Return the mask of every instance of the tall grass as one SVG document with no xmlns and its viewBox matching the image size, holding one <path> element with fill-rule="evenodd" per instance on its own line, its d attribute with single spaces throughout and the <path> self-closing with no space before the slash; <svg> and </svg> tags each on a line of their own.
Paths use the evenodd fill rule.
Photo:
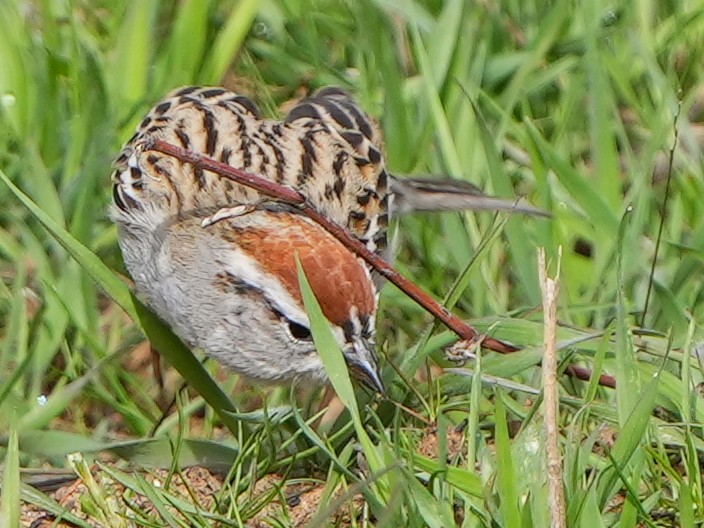
<svg viewBox="0 0 704 528">
<path fill-rule="evenodd" d="M 109 450 L 140 465 L 181 466 L 213 458 L 231 471 L 226 515 L 244 522 L 258 509 L 242 495 L 263 472 L 300 470 L 327 475 L 330 498 L 336 484 L 364 493 L 371 523 L 378 526 L 545 526 L 548 518 L 539 413 L 541 317 L 535 249 L 541 245 L 553 260 L 562 246 L 559 340 L 563 359 L 617 375 L 616 392 L 563 377 L 561 413 L 569 526 L 638 526 L 669 518 L 678 526 L 694 526 L 704 519 L 699 462 L 702 446 L 702 358 L 690 355 L 701 341 L 704 216 L 702 165 L 704 3 L 700 1 L 610 3 L 530 0 L 524 2 L 281 0 L 88 1 L 60 2 L 0 1 L 0 171 L 13 183 L 0 183 L 0 423 L 5 461 L 1 512 L 9 520 L 17 514 L 17 466 L 66 465 L 66 453 Z M 110 163 L 148 107 L 170 89 L 188 83 L 221 84 L 250 95 L 272 116 L 281 102 L 328 83 L 345 86 L 384 126 L 389 167 L 395 173 L 429 173 L 469 180 L 500 196 L 522 195 L 553 214 L 551 221 L 511 217 L 503 224 L 490 214 L 423 215 L 398 221 L 399 269 L 441 299 L 462 275 L 455 310 L 482 329 L 526 348 L 511 356 L 486 355 L 472 369 L 407 383 L 419 365 L 445 364 L 441 349 L 452 337 L 440 327 L 430 338 L 430 318 L 391 286 L 383 290 L 378 342 L 400 372 L 385 368 L 391 396 L 402 405 L 373 401 L 362 393 L 354 430 L 346 415 L 318 430 L 315 414 L 284 390 L 256 392 L 208 362 L 193 382 L 200 392 L 185 391 L 164 417 L 154 381 L 127 361 L 147 331 L 153 341 L 171 337 L 147 315 L 137 318 L 126 288 L 114 275 L 123 273 L 114 228 L 107 219 Z M 462 423 L 469 455 L 446 459 L 444 448 L 433 458 L 416 453 L 417 444 L 429 431 L 426 421 L 437 426 L 440 446 L 446 445 L 448 430 Z M 174 343 L 162 346 L 169 361 L 199 368 L 195 359 Z M 206 526 L 210 519 L 177 502 L 191 523 Z M 359 471 L 356 443 L 361 440 L 372 472 Z M 152 523 L 169 525 L 173 511 L 162 507 Z M 154 503 L 175 504 L 164 492 L 149 488 Z M 316 522 L 323 526 L 329 513 L 322 505 Z M 142 492 L 146 482 L 124 479 Z M 24 487 L 23 498 L 37 497 Z"/>
</svg>

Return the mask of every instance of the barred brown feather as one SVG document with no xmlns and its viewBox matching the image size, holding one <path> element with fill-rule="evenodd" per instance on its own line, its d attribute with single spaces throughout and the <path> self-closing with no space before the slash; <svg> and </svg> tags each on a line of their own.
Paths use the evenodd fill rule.
<svg viewBox="0 0 704 528">
<path fill-rule="evenodd" d="M 173 158 L 139 149 L 146 138 L 157 138 L 203 154 L 275 182 L 293 187 L 305 195 L 314 207 L 366 243 L 370 249 L 377 250 L 385 245 L 385 228 L 388 222 L 388 179 L 382 154 L 381 135 L 378 128 L 345 92 L 336 88 L 326 88 L 292 108 L 284 121 L 262 119 L 256 106 L 250 99 L 219 88 L 203 88 L 187 87 L 172 93 L 152 108 L 118 158 L 113 176 L 116 216 L 137 223 L 157 224 L 170 218 L 195 214 L 201 216 L 223 207 L 257 202 L 262 198 L 257 192 Z"/>
</svg>

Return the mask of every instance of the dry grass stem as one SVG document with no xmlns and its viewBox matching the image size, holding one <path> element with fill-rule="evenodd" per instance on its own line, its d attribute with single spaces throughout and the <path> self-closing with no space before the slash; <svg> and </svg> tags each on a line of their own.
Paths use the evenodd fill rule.
<svg viewBox="0 0 704 528">
<path fill-rule="evenodd" d="M 549 278 L 547 268 L 544 248 L 539 248 L 538 253 L 538 264 L 544 314 L 544 352 L 542 364 L 543 375 L 544 409 L 544 420 L 546 436 L 548 491 L 549 508 L 552 528 L 566 528 L 566 510 L 562 474 L 562 460 L 559 444 L 558 413 L 557 352 L 557 301 L 559 294 L 559 263 L 555 279 Z"/>
</svg>

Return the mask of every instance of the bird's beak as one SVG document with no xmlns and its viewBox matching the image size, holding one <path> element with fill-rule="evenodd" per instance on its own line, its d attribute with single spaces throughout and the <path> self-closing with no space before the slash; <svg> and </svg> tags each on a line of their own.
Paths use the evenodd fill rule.
<svg viewBox="0 0 704 528">
<path fill-rule="evenodd" d="M 377 359 L 377 355 L 373 346 L 364 339 L 356 339 L 344 352 L 345 357 L 351 372 L 355 378 L 371 389 L 381 394 L 385 394 L 385 389 L 381 378 Z"/>
</svg>

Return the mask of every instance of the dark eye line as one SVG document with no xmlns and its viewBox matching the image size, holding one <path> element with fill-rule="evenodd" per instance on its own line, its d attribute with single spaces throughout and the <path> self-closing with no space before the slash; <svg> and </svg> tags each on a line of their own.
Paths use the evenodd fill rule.
<svg viewBox="0 0 704 528">
<path fill-rule="evenodd" d="M 299 340 L 310 341 L 313 339 L 309 328 L 289 319 L 279 310 L 270 303 L 268 303 L 271 310 L 280 320 L 288 325 L 289 331 L 292 337 Z"/>
</svg>

